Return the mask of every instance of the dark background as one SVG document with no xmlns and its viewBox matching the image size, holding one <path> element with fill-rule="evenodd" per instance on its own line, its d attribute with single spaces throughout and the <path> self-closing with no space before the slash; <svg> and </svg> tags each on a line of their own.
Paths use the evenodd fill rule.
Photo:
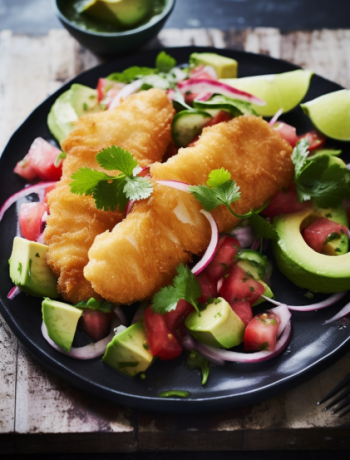
<svg viewBox="0 0 350 460">
<path fill-rule="evenodd" d="M 205 28 L 212 27 L 224 29 L 254 27 L 274 27 L 284 30 L 307 30 L 327 28 L 350 28 L 350 0 L 178 0 L 173 13 L 166 24 L 166 28 Z M 54 15 L 51 4 L 51 0 L 0 0 L 0 29 L 11 29 L 16 33 L 43 34 L 52 28 L 61 28 L 60 24 Z"/>
</svg>

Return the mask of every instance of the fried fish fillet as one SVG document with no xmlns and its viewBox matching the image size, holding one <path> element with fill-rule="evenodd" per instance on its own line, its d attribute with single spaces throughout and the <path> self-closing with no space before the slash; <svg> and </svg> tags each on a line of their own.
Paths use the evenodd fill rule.
<svg viewBox="0 0 350 460">
<path fill-rule="evenodd" d="M 170 283 L 176 273 L 175 269 L 181 262 L 185 264 L 191 261 L 193 254 L 200 255 L 206 249 L 211 236 L 209 223 L 200 211 L 201 205 L 191 194 L 158 184 L 156 180 L 177 180 L 193 185 L 206 184 L 210 171 L 223 167 L 229 171 L 241 189 L 241 198 L 231 206 L 237 214 L 247 213 L 251 208 L 259 208 L 276 191 L 292 182 L 294 169 L 291 159 L 292 148 L 261 118 L 251 116 L 236 118 L 228 122 L 204 129 L 202 136 L 194 147 L 181 149 L 178 154 L 163 164 L 156 163 L 150 168 L 155 191 L 150 198 L 136 204 L 127 218 L 116 226 L 112 232 L 106 232 L 97 236 L 89 252 L 89 262 L 84 270 L 85 277 L 89 280 L 96 291 L 109 301 L 122 304 L 127 304 L 149 298 L 162 287 Z M 239 221 L 223 205 L 212 211 L 221 232 L 225 232 L 237 225 Z"/>
<path fill-rule="evenodd" d="M 64 299 L 74 303 L 94 297 L 100 299 L 84 276 L 83 270 L 88 261 L 88 251 L 97 235 L 107 230 L 112 230 L 116 224 L 124 218 L 125 214 L 119 211 L 107 212 L 97 209 L 93 198 L 71 194 L 70 188 L 71 175 L 81 167 L 86 167 L 103 171 L 96 161 L 96 154 L 104 148 L 113 144 L 129 151 L 142 167 L 161 160 L 171 140 L 171 122 L 174 114 L 174 110 L 164 91 L 157 89 L 151 89 L 130 97 L 114 110 L 84 116 L 79 120 L 71 134 L 63 141 L 62 146 L 68 157 L 64 161 L 62 178 L 48 197 L 50 211 L 44 236 L 44 241 L 49 246 L 47 262 L 58 279 L 58 289 Z M 106 171 L 109 175 L 117 174 L 117 171 Z"/>
</svg>

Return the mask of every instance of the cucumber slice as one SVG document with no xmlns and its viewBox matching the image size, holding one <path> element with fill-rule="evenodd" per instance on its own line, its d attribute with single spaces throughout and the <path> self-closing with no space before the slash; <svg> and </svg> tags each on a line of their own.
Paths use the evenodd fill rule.
<svg viewBox="0 0 350 460">
<path fill-rule="evenodd" d="M 274 295 L 271 289 L 265 282 L 261 281 L 259 281 L 265 288 L 265 290 L 263 294 L 264 296 L 269 298 L 272 299 L 274 298 Z M 258 305 L 267 300 L 262 297 L 261 295 L 260 298 L 252 305 L 253 307 Z"/>
<path fill-rule="evenodd" d="M 263 278 L 267 264 L 267 257 L 261 254 L 256 251 L 248 249 L 239 251 L 236 255 L 238 261 L 237 265 L 247 272 L 247 274 L 253 276 L 254 279 L 259 281 Z"/>
<path fill-rule="evenodd" d="M 206 110 L 213 109 L 217 109 L 225 111 L 229 113 L 234 117 L 245 115 L 256 115 L 256 112 L 253 110 L 252 105 L 248 102 L 230 98 L 226 96 L 222 95 L 213 95 L 209 100 L 205 101 L 194 101 L 192 106 L 196 109 Z"/>
<path fill-rule="evenodd" d="M 206 112 L 198 110 L 184 110 L 175 115 L 172 124 L 172 138 L 176 145 L 180 147 L 185 147 L 189 145 L 196 137 L 202 130 L 206 123 L 212 119 L 211 115 Z"/>
</svg>

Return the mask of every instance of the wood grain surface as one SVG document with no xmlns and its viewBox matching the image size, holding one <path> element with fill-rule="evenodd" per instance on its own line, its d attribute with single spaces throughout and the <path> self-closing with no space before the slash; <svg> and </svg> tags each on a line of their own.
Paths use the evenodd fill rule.
<svg viewBox="0 0 350 460">
<path fill-rule="evenodd" d="M 178 416 L 135 411 L 98 400 L 73 388 L 44 368 L 20 345 L 0 316 L 0 453 L 95 452 L 175 451 L 182 450 L 204 451 L 284 449 L 350 449 L 350 415 L 340 419 L 316 406 L 316 402 L 350 371 L 350 353 L 327 370 L 301 386 L 283 395 L 253 406 L 209 414 Z M 51 93 L 77 74 L 98 64 L 101 60 L 78 45 L 65 30 L 51 30 L 47 36 L 14 35 L 9 31 L 0 31 L 0 152 L 4 148 L 9 137 L 30 112 Z M 255 29 L 222 31 L 215 29 L 166 29 L 146 48 L 195 45 L 246 50 L 288 60 L 309 69 L 346 87 L 350 88 L 350 30 L 327 30 L 282 34 L 276 29 Z"/>
</svg>

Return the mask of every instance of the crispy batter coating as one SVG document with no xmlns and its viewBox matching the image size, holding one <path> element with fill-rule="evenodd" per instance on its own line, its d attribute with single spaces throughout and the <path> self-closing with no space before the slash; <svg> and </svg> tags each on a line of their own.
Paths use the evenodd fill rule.
<svg viewBox="0 0 350 460">
<path fill-rule="evenodd" d="M 69 185 L 71 175 L 83 166 L 104 171 L 96 162 L 96 154 L 105 147 L 115 145 L 130 151 L 141 167 L 161 160 L 171 139 L 171 122 L 175 112 L 164 91 L 153 89 L 132 96 L 114 110 L 84 116 L 78 121 L 74 130 L 61 145 L 68 156 L 64 161 L 62 178 L 53 191 L 48 194 L 50 213 L 44 235 L 45 243 L 49 245 L 47 260 L 50 267 L 58 278 L 58 289 L 64 299 L 73 303 L 93 297 L 100 298 L 91 285 L 84 277 L 83 270 L 88 261 L 88 251 L 97 235 L 107 230 L 112 230 L 116 224 L 124 218 L 124 214 L 118 210 L 114 212 L 106 212 L 96 209 L 93 198 L 71 194 Z M 118 171 L 105 171 L 113 176 Z"/>
<path fill-rule="evenodd" d="M 163 164 L 156 163 L 151 168 L 154 191 L 150 198 L 136 204 L 127 218 L 116 226 L 112 232 L 106 232 L 97 236 L 89 252 L 89 262 L 84 271 L 85 277 L 90 281 L 95 290 L 105 298 L 116 303 L 129 304 L 135 301 L 150 298 L 162 287 L 170 283 L 176 273 L 175 269 L 181 262 L 186 264 L 191 261 L 193 254 L 199 255 L 203 253 L 210 241 L 210 226 L 205 217 L 200 213 L 201 204 L 190 194 L 157 184 L 157 180 L 179 180 L 193 185 L 206 184 L 210 171 L 223 167 L 228 170 L 241 189 L 241 199 L 231 205 L 235 212 L 242 214 L 262 206 L 273 193 L 292 182 L 294 169 L 291 159 L 292 150 L 289 144 L 285 141 L 260 118 L 251 116 L 238 118 L 205 129 L 200 139 L 194 147 L 181 149 L 178 154 Z M 221 232 L 231 230 L 239 221 L 223 205 L 212 211 Z"/>
</svg>

